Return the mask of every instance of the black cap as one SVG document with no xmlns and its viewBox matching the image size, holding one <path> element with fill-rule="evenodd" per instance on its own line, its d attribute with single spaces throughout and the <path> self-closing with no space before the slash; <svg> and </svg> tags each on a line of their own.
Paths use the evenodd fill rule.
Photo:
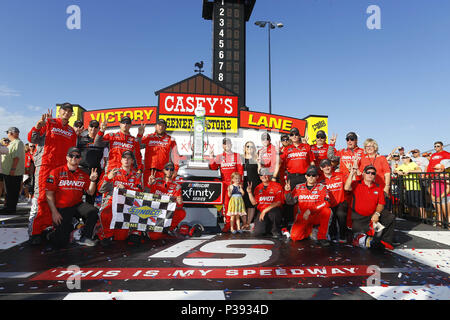
<svg viewBox="0 0 450 320">
<path fill-rule="evenodd" d="M 312 166 L 309 166 L 306 172 L 306 175 L 318 175 L 318 169 L 314 166 L 310 165 Z"/>
<path fill-rule="evenodd" d="M 72 147 L 68 149 L 67 155 L 69 155 L 76 152 L 77 153 L 81 155 L 81 150 L 79 148 L 75 147 Z"/>
<path fill-rule="evenodd" d="M 135 156 L 133 152 L 129 150 L 127 150 L 122 153 L 122 158 L 127 157 L 125 156 L 130 156 L 133 160 L 134 162 L 135 160 Z"/>
<path fill-rule="evenodd" d="M 67 102 L 63 104 L 60 106 L 60 108 L 66 110 L 64 109 L 69 109 L 73 111 L 73 105 Z"/>
<path fill-rule="evenodd" d="M 82 121 L 81 120 L 77 120 L 76 122 L 75 120 L 73 127 L 78 128 L 79 128 L 84 126 Z"/>
<path fill-rule="evenodd" d="M 266 141 L 271 141 L 271 137 L 270 137 L 269 133 L 265 132 L 261 135 L 261 140 L 263 141 L 268 140 Z"/>
<path fill-rule="evenodd" d="M 131 118 L 127 116 L 126 116 L 122 118 L 121 117 L 120 123 L 125 124 L 131 124 L 132 122 Z"/>
<path fill-rule="evenodd" d="M 161 126 L 161 124 L 167 127 L 167 122 L 163 119 L 158 119 L 156 123 L 156 124 L 160 124 Z"/>
<path fill-rule="evenodd" d="M 281 140 L 285 139 L 289 140 L 289 135 L 287 134 L 282 134 L 280 138 Z"/>
<path fill-rule="evenodd" d="M 171 168 L 175 168 L 175 166 L 173 162 L 169 161 L 169 162 L 165 164 L 164 169 Z"/>
<path fill-rule="evenodd" d="M 91 127 L 95 127 L 98 128 L 100 124 L 97 120 L 92 120 L 89 122 L 89 126 Z"/>
<path fill-rule="evenodd" d="M 350 132 L 346 135 L 346 139 L 351 138 L 355 139 L 356 141 L 358 138 L 355 132 Z"/>
<path fill-rule="evenodd" d="M 290 130 L 290 134 L 293 133 L 295 133 L 300 134 L 298 128 L 293 128 L 291 129 Z"/>
<path fill-rule="evenodd" d="M 326 133 L 324 132 L 326 131 L 320 130 L 316 133 L 316 138 L 322 136 L 325 138 L 327 137 Z"/>
<path fill-rule="evenodd" d="M 376 170 L 375 171 L 375 172 L 377 171 L 374 165 L 368 164 L 370 165 L 365 166 L 363 170 L 364 174 L 365 173 L 370 169 Z"/>
<path fill-rule="evenodd" d="M 320 166 L 321 167 L 330 166 L 332 165 L 330 160 L 328 159 L 323 159 L 322 161 L 321 159 Z"/>
</svg>

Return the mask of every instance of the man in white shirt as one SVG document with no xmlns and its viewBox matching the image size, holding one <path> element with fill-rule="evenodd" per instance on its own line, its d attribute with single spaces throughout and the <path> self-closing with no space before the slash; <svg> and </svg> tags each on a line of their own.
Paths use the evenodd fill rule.
<svg viewBox="0 0 450 320">
<path fill-rule="evenodd" d="M 428 168 L 429 161 L 427 158 L 423 157 L 420 155 L 420 151 L 418 149 L 414 149 L 409 152 L 412 154 L 412 161 L 413 161 L 421 168 L 422 172 L 426 172 L 427 166 Z"/>
</svg>

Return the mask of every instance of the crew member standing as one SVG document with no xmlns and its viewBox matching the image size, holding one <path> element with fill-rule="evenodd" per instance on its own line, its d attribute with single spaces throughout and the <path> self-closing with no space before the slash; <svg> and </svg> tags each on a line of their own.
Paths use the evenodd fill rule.
<svg viewBox="0 0 450 320">
<path fill-rule="evenodd" d="M 229 185 L 232 183 L 231 179 L 231 175 L 235 172 L 239 173 L 242 178 L 244 173 L 241 157 L 238 153 L 232 152 L 232 141 L 228 138 L 223 138 L 223 153 L 216 156 L 215 158 L 213 150 L 211 150 L 210 155 L 210 161 L 209 166 L 211 170 L 215 170 L 220 169 L 221 176 L 223 184 L 223 190 L 228 190 Z M 225 192 L 224 202 L 222 212 L 225 218 L 225 225 L 222 232 L 229 232 L 230 228 L 230 216 L 226 215 L 228 207 L 229 197 L 227 192 Z"/>
<path fill-rule="evenodd" d="M 325 159 L 329 159 L 327 155 L 329 146 L 326 142 L 327 136 L 325 132 L 326 131 L 320 130 L 316 133 L 316 143 L 311 146 L 311 150 L 313 154 L 314 158 L 314 162 L 315 166 L 319 169 L 319 181 L 323 180 L 324 176 L 322 171 L 320 167 L 320 162 Z"/>
<path fill-rule="evenodd" d="M 100 127 L 100 129 L 95 138 L 94 145 L 99 148 L 104 147 L 104 142 L 109 143 L 109 156 L 106 168 L 109 171 L 114 168 L 121 168 L 121 158 L 124 151 L 129 151 L 133 152 L 136 160 L 135 166 L 137 166 L 138 173 L 142 173 L 143 169 L 142 160 L 142 156 L 140 150 L 139 139 L 142 135 L 144 127 L 140 127 L 139 126 L 138 139 L 130 134 L 131 122 L 132 124 L 131 118 L 126 116 L 120 120 L 120 131 L 115 133 L 110 133 L 106 134 L 104 133 L 107 127 L 107 123 L 103 122 Z"/>
<path fill-rule="evenodd" d="M 46 197 L 45 186 L 48 177 L 51 170 L 67 163 L 66 155 L 69 148 L 76 146 L 77 136 L 74 130 L 69 124 L 69 120 L 73 112 L 73 106 L 69 103 L 64 103 L 60 108 L 58 114 L 59 118 L 54 119 L 50 110 L 46 115 L 45 113 L 28 134 L 28 141 L 36 145 L 36 152 L 34 155 L 35 169 L 35 188 L 29 220 L 29 227 L 30 243 L 34 245 L 40 244 L 42 240 L 41 235 L 44 230 L 52 226 L 52 217 Z"/>
<path fill-rule="evenodd" d="M 155 132 L 143 137 L 141 141 L 141 148 L 145 148 L 144 163 L 145 167 L 144 176 L 144 182 L 147 183 L 152 171 L 155 172 L 156 177 L 164 178 L 164 173 L 163 171 L 164 167 L 169 161 L 173 162 L 175 171 L 171 174 L 174 179 L 178 173 L 180 154 L 179 156 L 176 140 L 166 133 L 167 125 L 165 119 L 159 119 L 155 126 Z"/>
<path fill-rule="evenodd" d="M 257 153 L 257 160 L 259 165 L 259 169 L 264 168 L 268 169 L 271 176 L 273 176 L 280 164 L 279 152 L 276 148 L 271 142 L 271 136 L 266 132 L 262 134 L 261 139 L 263 146 Z"/>
</svg>

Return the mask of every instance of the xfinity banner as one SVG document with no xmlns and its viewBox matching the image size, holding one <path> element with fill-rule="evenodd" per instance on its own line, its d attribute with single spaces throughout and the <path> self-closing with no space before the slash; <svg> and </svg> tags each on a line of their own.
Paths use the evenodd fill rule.
<svg viewBox="0 0 450 320">
<path fill-rule="evenodd" d="M 222 188 L 222 182 L 202 181 L 182 181 L 182 195 L 184 203 L 202 204 L 221 205 L 222 203 Z"/>
</svg>

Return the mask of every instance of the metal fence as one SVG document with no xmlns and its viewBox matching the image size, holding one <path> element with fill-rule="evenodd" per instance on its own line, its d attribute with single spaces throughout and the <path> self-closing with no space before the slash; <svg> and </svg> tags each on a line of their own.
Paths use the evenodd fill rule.
<svg viewBox="0 0 450 320">
<path fill-rule="evenodd" d="M 398 217 L 416 220 L 428 224 L 449 229 L 450 197 L 450 172 L 444 172 L 440 173 L 434 172 L 432 173 L 410 173 L 406 175 L 401 175 L 393 174 L 391 180 L 391 193 L 390 198 L 387 204 L 387 208 Z"/>
</svg>

